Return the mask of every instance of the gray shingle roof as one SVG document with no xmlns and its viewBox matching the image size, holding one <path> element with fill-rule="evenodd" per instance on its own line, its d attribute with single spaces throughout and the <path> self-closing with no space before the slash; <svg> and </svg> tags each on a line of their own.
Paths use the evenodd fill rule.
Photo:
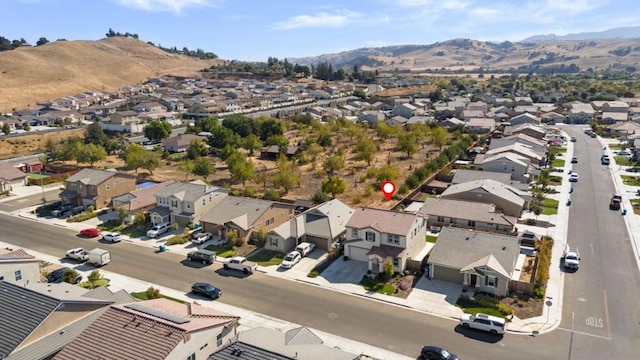
<svg viewBox="0 0 640 360">
<path fill-rule="evenodd" d="M 516 224 L 517 218 L 513 216 L 508 216 L 496 211 L 494 204 L 482 203 L 470 201 L 457 200 L 441 198 L 427 198 L 422 209 L 423 212 L 432 216 L 440 216 L 457 219 L 466 220 L 472 220 L 480 222 L 484 222 L 490 224 L 498 224 L 506 226 L 512 226 Z"/>
<path fill-rule="evenodd" d="M 471 265 L 477 265 L 479 262 L 490 266 L 494 261 L 487 256 L 492 255 L 507 273 L 502 275 L 510 277 L 515 268 L 515 262 L 519 253 L 519 240 L 517 237 L 493 234 L 477 231 L 459 229 L 446 227 L 441 231 L 430 255 L 428 262 L 430 264 L 440 265 L 458 269 L 462 269 Z"/>
<path fill-rule="evenodd" d="M 482 191 L 493 194 L 504 199 L 505 200 L 523 207 L 526 200 L 516 194 L 520 191 L 510 186 L 491 179 L 485 179 L 483 180 L 479 180 L 453 185 L 446 189 L 440 196 L 445 197 L 454 194 L 473 191 Z"/>
<path fill-rule="evenodd" d="M 355 211 L 344 203 L 337 199 L 333 199 L 305 212 L 305 228 L 306 234 L 332 239 L 343 233 L 346 229 L 346 225 Z"/>
<path fill-rule="evenodd" d="M 359 229 L 371 228 L 385 234 L 394 234 L 404 236 L 406 236 L 410 229 L 417 215 L 413 214 L 402 213 L 386 210 L 370 208 L 357 208 L 345 226 L 347 227 Z"/>
<path fill-rule="evenodd" d="M 156 197 L 162 197 L 164 198 L 173 196 L 182 201 L 193 202 L 210 192 L 227 192 L 226 189 L 214 186 L 208 186 L 203 184 L 180 182 L 177 182 L 170 184 L 156 192 Z"/>
<path fill-rule="evenodd" d="M 238 341 L 237 341 L 222 348 L 208 357 L 208 360 L 235 360 L 239 359 L 248 360 L 294 360 L 294 358 L 272 352 L 253 345 Z M 241 356 L 236 355 L 238 351 L 242 351 Z"/>
<path fill-rule="evenodd" d="M 0 358 L 7 356 L 53 312 L 54 312 L 62 302 L 51 297 L 18 285 L 12 284 L 5 281 L 0 281 Z"/>
<path fill-rule="evenodd" d="M 77 182 L 79 181 L 85 185 L 99 185 L 103 183 L 103 182 L 117 174 L 118 172 L 84 168 L 77 173 L 66 179 L 66 182 Z"/>
<path fill-rule="evenodd" d="M 258 218 L 274 204 L 274 202 L 266 200 L 233 196 L 228 196 L 223 199 L 201 218 L 201 222 L 222 225 L 232 220 L 237 225 L 243 227 L 252 225 Z"/>
</svg>

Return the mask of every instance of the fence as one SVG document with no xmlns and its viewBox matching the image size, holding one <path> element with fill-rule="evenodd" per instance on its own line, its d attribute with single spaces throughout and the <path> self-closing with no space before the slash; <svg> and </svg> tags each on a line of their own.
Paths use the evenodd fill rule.
<svg viewBox="0 0 640 360">
<path fill-rule="evenodd" d="M 80 170 L 75 170 L 73 171 L 64 173 L 60 173 L 37 179 L 33 178 L 27 178 L 27 184 L 30 185 L 37 185 L 35 186 L 45 185 L 66 180 L 69 177 L 73 175 Z"/>
<path fill-rule="evenodd" d="M 534 283 L 518 281 L 519 280 L 510 280 L 508 286 L 509 293 L 510 292 L 517 292 L 526 294 L 532 296 L 534 291 L 535 285 Z"/>
</svg>

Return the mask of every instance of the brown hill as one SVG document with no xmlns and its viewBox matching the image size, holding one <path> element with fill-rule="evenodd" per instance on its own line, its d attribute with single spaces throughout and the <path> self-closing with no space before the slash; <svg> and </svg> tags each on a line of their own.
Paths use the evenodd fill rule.
<svg viewBox="0 0 640 360">
<path fill-rule="evenodd" d="M 169 75 L 193 76 L 200 70 L 221 60 L 201 60 L 181 55 L 168 53 L 142 41 L 131 38 L 119 37 L 113 37 L 96 41 L 66 41 L 54 42 L 36 47 L 25 47 L 0 53 L 0 112 L 6 112 L 34 105 L 37 101 L 45 101 L 89 90 L 112 91 L 124 86 L 134 84 L 153 77 Z"/>
<path fill-rule="evenodd" d="M 372 70 L 377 69 L 381 71 L 405 70 L 418 71 L 433 70 L 445 68 L 449 70 L 471 70 L 481 68 L 485 71 L 519 69 L 530 70 L 568 67 L 572 64 L 582 71 L 593 69 L 636 67 L 640 64 L 640 39 L 608 40 L 570 40 L 532 43 L 515 43 L 509 42 L 495 43 L 466 39 L 456 39 L 427 45 L 403 45 L 374 48 L 363 48 L 344 52 L 297 59 L 288 59 L 293 63 L 299 63 L 308 65 L 326 61 L 334 65 L 350 69 L 355 65 L 364 70 Z"/>
</svg>

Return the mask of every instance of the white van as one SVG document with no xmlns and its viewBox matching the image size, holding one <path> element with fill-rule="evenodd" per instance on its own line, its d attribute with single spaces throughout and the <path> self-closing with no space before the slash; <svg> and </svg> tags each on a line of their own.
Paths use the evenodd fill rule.
<svg viewBox="0 0 640 360">
<path fill-rule="evenodd" d="M 299 253 L 300 253 L 301 257 L 306 257 L 309 253 L 313 251 L 315 247 L 315 244 L 311 243 L 303 242 L 298 245 L 295 250 Z"/>
</svg>

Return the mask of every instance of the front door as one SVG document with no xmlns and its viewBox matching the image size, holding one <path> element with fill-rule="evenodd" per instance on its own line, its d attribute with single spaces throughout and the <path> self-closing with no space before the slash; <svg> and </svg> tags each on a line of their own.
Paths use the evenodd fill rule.
<svg viewBox="0 0 640 360">
<path fill-rule="evenodd" d="M 372 266 L 371 270 L 372 270 L 373 273 L 378 273 L 379 271 L 379 260 L 377 256 L 373 256 L 371 260 Z"/>
<path fill-rule="evenodd" d="M 470 287 L 475 287 L 476 285 L 477 279 L 477 275 L 473 274 L 472 273 L 470 280 Z"/>
</svg>

